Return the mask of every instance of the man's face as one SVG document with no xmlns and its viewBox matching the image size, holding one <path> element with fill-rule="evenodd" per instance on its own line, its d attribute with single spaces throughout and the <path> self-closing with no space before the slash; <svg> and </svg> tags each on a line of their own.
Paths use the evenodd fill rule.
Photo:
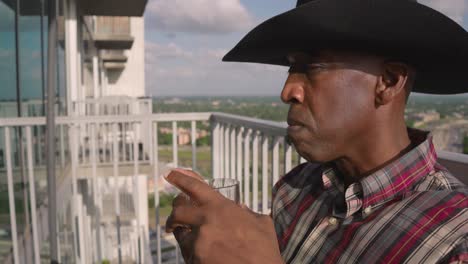
<svg viewBox="0 0 468 264">
<path fill-rule="evenodd" d="M 373 119 L 375 115 L 375 89 L 378 75 L 383 62 L 380 58 L 347 53 L 323 52 L 317 56 L 310 56 L 303 54 L 291 54 L 289 58 L 291 65 L 290 71 L 281 95 L 282 100 L 290 106 L 288 117 L 288 135 L 299 153 L 309 161 L 326 162 L 345 156 L 351 148 L 355 148 L 373 125 Z"/>
</svg>

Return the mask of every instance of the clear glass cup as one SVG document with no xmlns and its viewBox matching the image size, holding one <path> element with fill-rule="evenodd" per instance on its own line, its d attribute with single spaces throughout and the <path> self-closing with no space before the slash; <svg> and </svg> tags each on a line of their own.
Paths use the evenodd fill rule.
<svg viewBox="0 0 468 264">
<path fill-rule="evenodd" d="M 208 180 L 207 183 L 215 190 L 221 194 L 225 197 L 238 204 L 240 203 L 240 192 L 239 181 L 235 180 L 236 179 L 222 178 L 216 178 L 214 179 Z"/>
</svg>

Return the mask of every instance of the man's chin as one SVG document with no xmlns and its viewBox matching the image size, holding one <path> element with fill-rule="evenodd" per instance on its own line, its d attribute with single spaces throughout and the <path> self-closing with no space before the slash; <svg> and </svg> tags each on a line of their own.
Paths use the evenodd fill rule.
<svg viewBox="0 0 468 264">
<path fill-rule="evenodd" d="M 319 150 L 319 148 L 311 149 L 312 148 L 301 143 L 301 141 L 295 141 L 294 139 L 290 139 L 296 150 L 298 154 L 309 162 L 316 163 L 325 163 L 329 162 L 333 160 L 334 159 L 330 157 L 329 153 L 324 153 Z"/>
</svg>

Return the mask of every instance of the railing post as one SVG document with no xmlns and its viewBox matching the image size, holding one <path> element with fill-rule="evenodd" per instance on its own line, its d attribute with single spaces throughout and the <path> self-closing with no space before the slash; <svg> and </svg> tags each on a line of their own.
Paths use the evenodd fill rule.
<svg viewBox="0 0 468 264">
<path fill-rule="evenodd" d="M 172 123 L 172 133 L 173 133 L 172 137 L 173 145 L 172 143 L 173 151 L 173 161 L 174 167 L 178 167 L 178 134 L 177 123 L 178 122 L 174 121 Z"/>
<path fill-rule="evenodd" d="M 20 264 L 18 248 L 17 228 L 15 202 L 14 191 L 13 174 L 12 169 L 11 148 L 10 127 L 4 127 L 5 143 L 6 166 L 7 170 L 7 179 L 8 193 L 10 216 L 10 222 L 12 238 L 13 253 L 14 259 L 15 264 Z"/>
<path fill-rule="evenodd" d="M 242 202 L 243 197 L 243 193 L 242 166 L 242 148 L 243 132 L 244 128 L 243 127 L 239 127 L 237 130 L 237 178 L 239 182 L 240 192 L 241 196 L 240 198 Z"/>
<path fill-rule="evenodd" d="M 159 208 L 160 210 L 159 191 L 159 168 L 158 135 L 158 125 L 156 122 L 152 125 L 153 145 L 152 143 L 153 148 L 151 151 L 154 153 L 152 154 L 153 160 L 153 170 L 154 192 L 154 202 L 156 219 L 156 223 L 157 255 L 157 263 L 160 264 L 162 263 L 161 250 L 161 238 L 160 217 L 160 213 Z"/>
<path fill-rule="evenodd" d="M 129 154 L 129 152 L 127 156 L 127 146 L 126 147 L 127 141 L 127 128 L 128 124 L 126 123 L 121 123 L 120 135 L 121 139 L 122 151 L 122 160 L 123 162 L 127 161 L 127 157 Z"/>
<path fill-rule="evenodd" d="M 64 126 L 63 124 L 59 126 L 60 134 L 60 155 L 61 165 L 63 169 L 65 166 L 65 153 L 64 136 L 64 132 L 65 134 L 63 127 Z"/>
<path fill-rule="evenodd" d="M 197 137 L 196 132 L 196 121 L 192 121 L 191 124 L 191 134 L 192 152 L 192 170 L 196 171 L 197 166 L 196 161 L 197 163 L 197 150 L 196 141 Z"/>
<path fill-rule="evenodd" d="M 221 124 L 220 126 L 219 137 L 219 157 L 220 157 L 219 161 L 220 167 L 218 172 L 219 174 L 218 175 L 214 175 L 214 178 L 224 178 L 225 163 L 225 159 L 224 154 L 225 154 L 224 150 L 225 146 L 224 137 L 225 124 Z"/>
<path fill-rule="evenodd" d="M 138 230 L 139 230 L 142 225 L 141 217 L 141 213 L 139 199 L 140 194 L 139 189 L 139 161 L 138 140 L 136 136 L 137 128 L 138 123 L 134 122 L 136 123 L 132 123 L 133 137 L 133 165 L 134 170 L 133 172 L 134 176 L 133 183 L 133 193 L 135 208 L 137 224 L 137 229 L 138 243 L 141 245 L 143 238 Z M 138 263 L 145 263 L 145 255 L 142 247 L 140 247 L 138 253 L 139 259 Z"/>
<path fill-rule="evenodd" d="M 71 164 L 72 190 L 72 218 L 73 228 L 76 229 L 74 233 L 75 249 L 76 262 L 82 262 L 85 260 L 86 252 L 84 241 L 84 232 L 82 223 L 81 204 L 79 200 L 79 196 L 77 188 L 77 183 L 78 153 L 79 149 L 78 140 L 78 133 L 77 129 L 81 126 L 77 125 L 73 125 L 69 128 L 70 130 L 70 142 Z"/>
<path fill-rule="evenodd" d="M 226 125 L 224 131 L 224 137 L 223 135 L 224 140 L 223 144 L 224 148 L 224 178 L 230 178 L 230 156 L 229 158 L 230 152 L 230 144 L 229 146 L 230 138 L 230 126 L 228 125 Z"/>
<path fill-rule="evenodd" d="M 267 135 L 263 135 L 262 154 L 262 213 L 267 214 L 268 212 L 268 176 L 269 176 L 268 172 L 269 166 L 268 162 L 269 148 L 268 137 Z"/>
<path fill-rule="evenodd" d="M 250 208 L 250 138 L 251 130 L 246 128 L 245 134 L 244 137 L 244 204 L 248 207 Z"/>
<path fill-rule="evenodd" d="M 212 156 L 211 154 L 212 162 L 212 175 L 213 179 L 217 174 L 218 176 L 220 166 L 219 161 L 219 136 L 220 124 L 213 120 L 211 120 L 211 136 Z"/>
<path fill-rule="evenodd" d="M 260 138 L 259 133 L 258 131 L 254 131 L 252 147 L 253 148 L 252 155 L 252 173 L 253 177 L 252 192 L 253 198 L 252 205 L 252 209 L 254 212 L 258 212 L 258 173 L 259 165 L 258 158 L 259 136 Z"/>
<path fill-rule="evenodd" d="M 278 137 L 274 139 L 273 151 L 272 158 L 273 159 L 272 163 L 273 167 L 273 171 L 272 186 L 274 186 L 275 185 L 279 178 L 279 150 L 280 140 L 282 140 Z"/>
<path fill-rule="evenodd" d="M 307 162 L 307 160 L 301 156 L 299 154 L 299 164 L 301 164 Z"/>
<path fill-rule="evenodd" d="M 113 164 L 114 184 L 115 206 L 117 239 L 118 249 L 117 247 L 118 255 L 118 263 L 121 264 L 122 262 L 122 250 L 121 246 L 120 223 L 120 202 L 119 183 L 118 179 L 119 173 L 119 167 L 118 169 L 119 164 L 118 135 L 118 124 L 114 122 L 113 127 Z"/>
<path fill-rule="evenodd" d="M 28 171 L 30 200 L 31 210 L 32 235 L 33 243 L 34 263 L 38 264 L 40 263 L 39 244 L 38 232 L 37 221 L 37 213 L 36 209 L 37 209 L 35 189 L 34 173 L 33 168 L 34 168 L 33 161 L 33 152 L 31 134 L 31 127 L 27 125 L 26 129 L 27 151 L 27 164 Z"/>
<path fill-rule="evenodd" d="M 96 253 L 97 251 L 96 257 L 98 262 L 102 262 L 101 247 L 101 232 L 100 225 L 101 227 L 100 218 L 100 214 L 101 210 L 99 200 L 99 196 L 100 191 L 98 190 L 97 167 L 97 158 L 96 154 L 97 150 L 96 145 L 96 128 L 97 124 L 93 122 L 90 126 L 91 134 L 91 154 L 92 178 L 93 192 L 94 218 L 96 246 Z"/>
<path fill-rule="evenodd" d="M 230 151 L 231 149 L 230 156 L 230 165 L 231 169 L 230 174 L 230 178 L 235 179 L 236 179 L 236 165 L 237 165 L 235 161 L 236 161 L 236 129 L 233 125 L 230 130 Z"/>
<path fill-rule="evenodd" d="M 93 98 L 96 99 L 99 97 L 99 92 L 98 94 L 99 86 L 99 78 L 98 74 L 99 69 L 98 64 L 98 58 L 97 54 L 95 54 L 92 56 L 93 82 Z M 96 114 L 96 103 L 92 106 L 94 106 L 94 114 Z"/>
<path fill-rule="evenodd" d="M 42 166 L 43 162 L 43 154 L 45 154 L 43 150 L 43 142 L 46 142 L 43 139 L 44 132 L 43 132 L 45 128 L 43 127 L 38 127 L 37 130 L 37 138 L 38 142 L 37 146 L 38 152 L 38 166 Z"/>
<path fill-rule="evenodd" d="M 284 165 L 284 173 L 287 174 L 292 168 L 292 149 L 291 145 L 286 141 L 288 140 L 284 140 L 284 160 L 285 158 Z"/>
</svg>

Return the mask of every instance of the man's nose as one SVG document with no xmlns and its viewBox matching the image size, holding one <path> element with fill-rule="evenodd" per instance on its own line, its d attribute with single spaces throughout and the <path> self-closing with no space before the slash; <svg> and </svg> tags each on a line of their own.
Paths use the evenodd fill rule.
<svg viewBox="0 0 468 264">
<path fill-rule="evenodd" d="M 298 73 L 290 73 L 286 81 L 282 91 L 281 94 L 281 99 L 284 103 L 288 104 L 295 103 L 303 103 L 304 99 L 304 83 Z"/>
</svg>

